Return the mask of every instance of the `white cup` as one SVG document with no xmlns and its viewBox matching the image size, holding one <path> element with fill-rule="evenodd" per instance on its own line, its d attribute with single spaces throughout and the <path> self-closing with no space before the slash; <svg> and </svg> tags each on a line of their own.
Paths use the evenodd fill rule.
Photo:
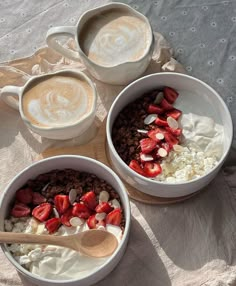
<svg viewBox="0 0 236 286">
<path fill-rule="evenodd" d="M 52 139 L 63 140 L 73 138 L 82 135 L 92 124 L 94 120 L 96 112 L 97 94 L 95 87 L 93 83 L 84 73 L 76 71 L 68 70 L 63 70 L 52 73 L 48 73 L 43 75 L 33 77 L 25 83 L 25 85 L 21 87 L 13 86 L 6 86 L 2 89 L 1 94 L 1 99 L 7 104 L 13 108 L 19 110 L 22 119 L 28 128 L 34 132 L 44 137 Z M 75 122 L 63 125 L 62 124 L 55 126 L 49 124 L 48 126 L 40 126 L 36 124 L 27 116 L 25 111 L 24 113 L 23 104 L 24 96 L 28 90 L 32 87 L 37 86 L 38 83 L 43 81 L 54 76 L 65 76 L 77 79 L 83 80 L 89 86 L 91 90 L 91 94 L 90 99 L 91 106 L 87 112 L 77 120 Z M 70 105 L 70 102 L 66 104 Z"/>
<path fill-rule="evenodd" d="M 49 47 L 55 50 L 64 56 L 76 61 L 82 61 L 92 75 L 97 79 L 103 82 L 111 84 L 124 85 L 139 77 L 146 69 L 150 63 L 153 52 L 154 44 L 154 38 L 151 26 L 147 18 L 142 14 L 125 4 L 121 3 L 111 3 L 89 10 L 82 14 L 76 26 L 68 26 L 54 27 L 49 29 L 46 36 L 46 41 Z M 86 28 L 90 19 L 105 13 L 114 13 L 114 11 L 123 11 L 124 14 L 128 13 L 133 17 L 133 21 L 141 21 L 145 26 L 146 36 L 147 42 L 145 42 L 145 48 L 142 49 L 143 53 L 135 59 L 127 60 L 127 58 L 123 61 L 117 64 L 105 65 L 92 60 L 86 54 L 82 48 L 83 41 L 81 39 L 80 34 L 84 27 Z M 61 35 L 70 38 L 74 38 L 76 45 L 76 51 L 65 47 L 57 41 Z M 134 51 L 138 41 L 141 44 L 144 40 L 144 36 L 142 33 L 140 37 L 136 37 L 137 42 L 135 42 L 130 40 L 131 46 Z M 114 40 L 119 42 L 122 38 L 117 32 L 117 39 L 113 32 L 109 36 L 113 37 L 113 49 L 114 47 Z M 122 52 L 119 53 L 118 48 L 112 55 L 113 59 L 119 56 L 122 57 Z M 130 50 L 130 46 L 125 46 L 124 45 L 123 52 L 126 47 L 126 52 Z M 140 26 L 132 23 L 133 27 L 140 29 Z M 126 38 L 127 34 L 123 36 Z"/>
</svg>

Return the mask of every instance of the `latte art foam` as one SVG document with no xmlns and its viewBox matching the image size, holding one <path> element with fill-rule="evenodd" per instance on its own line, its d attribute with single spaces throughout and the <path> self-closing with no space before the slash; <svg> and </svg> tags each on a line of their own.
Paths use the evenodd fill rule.
<svg viewBox="0 0 236 286">
<path fill-rule="evenodd" d="M 140 18 L 119 9 L 120 10 L 111 10 L 100 14 L 91 18 L 86 24 L 79 37 L 79 41 L 82 49 L 89 59 L 98 64 L 105 66 L 111 66 L 120 64 L 129 61 L 135 61 L 143 57 L 151 43 L 150 29 L 147 23 Z"/>
<path fill-rule="evenodd" d="M 60 127 L 74 124 L 86 116 L 87 113 L 91 111 L 93 103 L 93 91 L 89 84 L 83 79 L 78 79 L 74 77 L 64 76 L 53 76 L 36 84 L 23 95 L 23 112 L 26 117 L 31 123 L 40 127 Z"/>
</svg>

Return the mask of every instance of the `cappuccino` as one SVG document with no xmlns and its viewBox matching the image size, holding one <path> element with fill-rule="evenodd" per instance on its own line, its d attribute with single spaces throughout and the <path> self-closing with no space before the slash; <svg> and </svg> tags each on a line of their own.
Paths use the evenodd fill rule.
<svg viewBox="0 0 236 286">
<path fill-rule="evenodd" d="M 53 127 L 62 127 L 75 124 L 82 119 L 89 113 L 90 113 L 94 106 L 94 96 L 93 89 L 86 80 L 82 78 L 64 75 L 53 75 L 33 83 L 33 85 L 29 86 L 23 95 L 22 100 L 22 108 L 24 115 L 29 122 L 34 125 L 42 128 Z"/>
<path fill-rule="evenodd" d="M 111 10 L 104 11 L 90 18 L 84 25 L 78 37 L 80 45 L 83 51 L 90 60 L 99 65 L 106 66 L 113 66 L 128 62 L 136 61 L 140 59 L 148 52 L 152 39 L 152 35 L 150 32 L 150 26 L 142 19 L 130 12 L 124 9 L 109 9 Z"/>
</svg>

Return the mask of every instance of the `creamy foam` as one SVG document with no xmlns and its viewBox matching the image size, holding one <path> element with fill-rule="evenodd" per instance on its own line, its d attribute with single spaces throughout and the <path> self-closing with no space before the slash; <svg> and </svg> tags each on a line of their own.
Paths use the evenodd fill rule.
<svg viewBox="0 0 236 286">
<path fill-rule="evenodd" d="M 82 49 L 89 59 L 98 64 L 105 66 L 111 66 L 120 64 L 129 61 L 135 61 L 143 57 L 151 43 L 152 39 L 149 25 L 142 19 L 122 9 L 111 9 L 93 17 L 86 23 L 79 37 L 79 41 Z"/>
<path fill-rule="evenodd" d="M 54 75 L 38 82 L 23 94 L 22 106 L 24 115 L 31 123 L 40 127 L 59 127 L 73 124 L 85 117 L 88 112 L 90 112 L 93 106 L 93 91 L 91 86 L 84 79 L 70 76 Z"/>
</svg>

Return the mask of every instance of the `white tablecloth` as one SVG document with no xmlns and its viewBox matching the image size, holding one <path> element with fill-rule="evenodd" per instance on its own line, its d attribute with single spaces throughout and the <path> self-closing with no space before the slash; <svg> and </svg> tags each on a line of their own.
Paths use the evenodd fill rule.
<svg viewBox="0 0 236 286">
<path fill-rule="evenodd" d="M 117 267 L 107 278 L 97 284 L 102 286 L 109 285 L 150 285 L 165 286 L 172 285 L 191 286 L 209 286 L 236 285 L 236 177 L 236 153 L 232 150 L 226 164 L 215 180 L 208 186 L 207 190 L 195 197 L 181 204 L 161 206 L 152 206 L 131 201 L 132 213 L 132 222 L 130 239 L 126 253 Z M 184 65 L 188 73 L 205 81 L 218 91 L 228 105 L 235 123 L 236 122 L 235 109 L 236 98 L 235 93 L 236 88 L 234 79 L 236 58 L 235 40 L 236 24 L 236 2 L 225 1 L 217 2 L 212 0 L 195 2 L 186 0 L 174 1 L 138 1 L 123 1 L 143 13 L 149 18 L 154 30 L 165 36 L 172 48 L 173 56 Z M 70 0 L 64 1 L 49 0 L 33 1 L 3 0 L 0 4 L 0 61 L 5 64 L 0 65 L 0 88 L 6 84 L 23 83 L 29 76 L 29 69 L 33 73 L 41 73 L 47 70 L 53 70 L 66 65 L 81 69 L 84 67 L 64 59 L 55 64 L 50 56 L 45 60 L 44 48 L 31 59 L 32 66 L 24 66 L 24 61 L 6 63 L 15 59 L 28 57 L 46 45 L 45 40 L 46 31 L 52 26 L 67 25 L 75 25 L 80 15 L 87 9 L 109 2 L 104 0 L 95 1 L 91 0 L 85 1 Z M 79 138 L 62 142 L 42 138 L 30 132 L 24 125 L 17 112 L 0 101 L 0 177 L 1 191 L 16 174 L 35 160 L 35 156 L 50 146 L 74 145 L 81 143 Z M 123 86 L 107 86 L 96 81 L 99 94 L 97 118 L 99 122 L 103 121 L 112 102 Z M 21 278 L 0 251 L 0 285 L 31 285 Z M 180 68 L 173 59 L 167 58 L 161 63 L 157 61 L 161 58 L 157 51 L 167 52 L 171 57 L 171 50 L 168 44 L 156 34 L 162 49 L 157 50 L 156 58 L 147 73 L 159 71 L 164 62 L 171 60 L 163 69 Z M 47 50 L 46 55 L 51 52 Z"/>
</svg>

